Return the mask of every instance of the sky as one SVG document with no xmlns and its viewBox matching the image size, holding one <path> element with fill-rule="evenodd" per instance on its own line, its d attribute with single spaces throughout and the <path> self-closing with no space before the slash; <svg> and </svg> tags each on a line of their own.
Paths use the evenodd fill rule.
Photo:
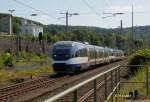
<svg viewBox="0 0 150 102">
<path fill-rule="evenodd" d="M 150 20 L 149 22 L 150 14 L 150 8 L 149 3 L 150 5 L 150 0 L 0 0 L 0 13 L 9 13 L 8 10 L 11 9 L 15 9 L 15 11 L 13 15 L 37 21 L 42 23 L 43 24 L 58 24 L 65 25 L 65 14 L 61 14 L 59 13 L 64 13 L 68 10 L 69 13 L 77 13 L 80 15 L 74 15 L 71 17 L 69 17 L 69 25 L 74 25 L 79 26 L 77 25 L 84 26 L 93 26 L 105 28 L 116 28 L 120 26 L 120 20 L 123 20 L 123 27 L 129 27 L 133 24 L 131 23 L 132 19 L 131 13 L 132 9 L 132 5 L 133 5 L 134 13 L 134 26 L 139 26 L 150 25 Z M 117 13 L 120 12 L 125 14 L 121 15 L 112 16 L 112 14 L 103 14 L 106 13 Z M 37 16 L 31 16 L 31 14 L 37 14 Z M 62 19 L 57 19 L 60 18 Z"/>
</svg>

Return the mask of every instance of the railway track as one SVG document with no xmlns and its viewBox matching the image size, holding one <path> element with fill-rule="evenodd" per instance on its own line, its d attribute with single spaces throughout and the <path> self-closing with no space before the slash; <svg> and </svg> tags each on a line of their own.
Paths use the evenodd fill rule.
<svg viewBox="0 0 150 102">
<path fill-rule="evenodd" d="M 37 79 L 25 82 L 14 85 L 8 86 L 9 87 L 0 88 L 0 95 L 3 94 L 7 93 L 7 92 L 15 89 L 24 87 L 31 84 L 35 84 L 42 81 L 46 80 L 46 78 L 41 78 Z"/>
<path fill-rule="evenodd" d="M 15 96 L 23 94 L 27 92 L 35 90 L 39 88 L 48 87 L 48 86 L 59 82 L 60 81 L 64 80 L 70 76 L 65 76 L 63 77 L 53 79 L 43 78 L 36 80 L 31 81 L 22 83 L 20 84 L 10 86 L 3 88 L 0 89 L 0 101 L 6 101 L 10 100 L 10 98 Z"/>
<path fill-rule="evenodd" d="M 21 101 L 15 101 L 17 100 L 13 99 L 15 97 L 15 98 L 19 96 L 23 97 L 27 95 L 31 97 L 32 98 L 26 98 L 28 99 L 22 98 L 23 99 L 29 102 L 34 101 L 39 102 L 37 101 L 39 97 L 40 98 L 47 96 L 47 94 L 51 94 L 50 96 L 54 95 L 67 88 L 72 86 L 94 75 L 97 73 L 100 73 L 97 71 L 106 71 L 107 68 L 111 68 L 112 66 L 116 66 L 116 64 L 124 63 L 126 61 L 119 61 L 121 62 L 116 62 L 109 65 L 103 65 L 102 68 L 94 69 L 95 70 L 90 70 L 86 72 L 82 73 L 78 75 L 72 76 L 66 76 L 55 78 L 42 78 L 25 82 L 15 85 L 10 86 L 3 88 L 0 89 L 0 102 L 20 102 Z M 38 89 L 43 90 L 45 89 L 47 91 L 43 91 L 43 93 L 39 91 L 40 94 L 34 96 L 35 89 L 36 90 L 40 90 Z M 92 94 L 93 91 L 91 90 L 87 93 Z M 83 97 L 79 99 L 82 102 L 82 100 L 85 98 Z M 41 100 L 39 101 L 40 102 L 41 102 Z M 65 100 L 64 102 L 66 102 Z M 64 87 L 65 85 L 65 88 Z M 49 89 L 46 89 L 47 88 Z"/>
</svg>

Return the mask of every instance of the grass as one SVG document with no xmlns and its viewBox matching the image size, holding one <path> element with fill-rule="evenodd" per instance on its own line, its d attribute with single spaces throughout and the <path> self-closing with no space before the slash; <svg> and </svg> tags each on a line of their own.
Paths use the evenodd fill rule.
<svg viewBox="0 0 150 102">
<path fill-rule="evenodd" d="M 11 70 L 13 71 L 0 70 L 0 85 L 3 86 L 7 85 L 14 84 L 27 80 L 31 77 L 29 76 L 32 75 L 34 77 L 36 77 L 40 75 L 40 74 L 47 73 L 52 74 L 53 72 L 53 70 L 51 66 L 49 67 L 43 67 L 30 70 Z"/>
<path fill-rule="evenodd" d="M 19 65 L 27 65 L 39 63 L 50 63 L 50 60 L 48 59 L 48 55 L 46 55 L 38 56 L 38 55 L 34 53 L 30 54 L 32 53 L 21 52 L 19 61 L 18 61 L 14 64 L 18 66 Z"/>
<path fill-rule="evenodd" d="M 2 54 L 0 54 L 0 69 L 2 69 L 4 67 Z"/>
<path fill-rule="evenodd" d="M 15 66 L 29 65 L 35 64 L 39 63 L 37 64 L 42 63 L 52 63 L 47 59 L 35 59 L 33 60 L 28 61 L 26 60 L 20 60 L 15 62 Z"/>
<path fill-rule="evenodd" d="M 129 92 L 134 92 L 134 90 L 138 90 L 139 95 L 142 96 L 146 96 L 146 85 L 143 83 L 126 83 L 124 84 L 123 85 L 123 86 L 119 92 L 118 93 L 118 94 L 125 95 L 129 95 Z M 130 82 L 145 82 L 146 74 L 144 73 L 146 73 L 144 69 L 146 68 L 140 68 L 137 73 L 133 76 L 132 75 L 131 79 L 127 80 Z M 150 67 L 149 70 L 149 76 L 148 76 L 150 79 Z M 150 91 L 149 89 L 149 93 L 150 95 Z"/>
<path fill-rule="evenodd" d="M 20 52 L 19 59 L 18 61 L 17 59 L 14 55 L 13 58 L 12 62 L 14 66 L 29 65 L 39 63 L 50 63 L 50 60 L 48 59 L 48 55 L 46 55 L 38 56 L 37 54 L 33 53 L 28 53 L 24 51 L 22 52 Z M 0 69 L 4 68 L 5 66 L 4 62 L 5 62 L 7 58 L 6 53 L 0 53 Z"/>
<path fill-rule="evenodd" d="M 18 75 L 14 73 L 16 72 L 12 71 L 0 70 L 0 84 L 3 85 L 11 84 L 11 81 L 14 77 L 14 79 L 17 78 Z"/>
<path fill-rule="evenodd" d="M 125 86 L 122 91 L 126 93 L 129 93 L 131 90 L 133 92 L 135 90 L 139 90 L 143 89 L 143 84 L 141 87 L 141 84 L 137 85 L 137 83 L 136 84 L 132 83 L 130 83 L 132 84 L 129 83 L 125 84 Z M 134 81 L 132 82 L 140 82 L 144 81 L 144 77 L 145 73 L 144 72 L 146 71 L 142 70 L 139 70 L 136 74 L 136 75 L 132 77 L 129 81 L 130 82 Z"/>
<path fill-rule="evenodd" d="M 26 75 L 30 75 L 37 76 L 43 73 L 51 73 L 49 74 L 53 73 L 53 71 L 52 67 L 40 67 L 42 68 L 38 68 L 29 70 L 17 70 L 16 72 L 17 74 Z"/>
</svg>

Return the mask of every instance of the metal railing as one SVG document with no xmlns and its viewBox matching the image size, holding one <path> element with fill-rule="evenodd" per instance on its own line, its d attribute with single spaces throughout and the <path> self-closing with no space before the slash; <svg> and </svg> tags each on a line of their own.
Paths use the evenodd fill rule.
<svg viewBox="0 0 150 102">
<path fill-rule="evenodd" d="M 110 101 L 113 102 L 114 98 L 114 95 L 118 92 L 116 91 L 120 90 L 120 85 L 121 83 L 125 83 L 127 82 L 122 82 L 120 79 L 120 74 L 121 68 L 126 67 L 132 66 L 136 66 L 140 67 L 138 66 L 145 67 L 146 69 L 146 79 L 144 83 L 146 84 L 146 95 L 148 95 L 148 89 L 149 91 L 148 83 L 149 79 L 148 81 L 148 66 L 146 65 L 133 65 L 123 66 L 119 65 L 117 66 L 112 68 L 106 71 L 94 76 L 93 77 L 78 84 L 58 94 L 54 96 L 49 99 L 48 99 L 43 102 L 53 102 L 57 101 L 62 98 L 71 93 L 73 93 L 73 97 L 72 98 L 73 102 L 81 102 L 78 100 L 80 100 L 78 93 L 79 89 L 89 83 L 92 83 L 93 87 L 93 91 L 89 91 L 92 93 L 88 96 L 92 95 L 93 97 L 93 102 L 99 102 L 98 100 L 98 96 L 97 92 L 101 85 L 102 86 L 103 84 L 104 88 L 104 93 L 103 91 L 104 98 L 102 102 L 106 102 Z M 97 81 L 100 79 L 98 78 L 102 78 L 105 79 L 98 84 Z M 110 89 L 107 87 L 109 87 L 108 84 L 110 85 Z M 117 97 L 115 97 L 116 99 L 117 102 Z M 141 82 L 136 82 L 139 83 Z M 108 81 L 109 79 L 109 83 Z M 80 101 L 82 102 L 84 101 Z M 111 92 L 108 92 L 109 91 Z"/>
</svg>

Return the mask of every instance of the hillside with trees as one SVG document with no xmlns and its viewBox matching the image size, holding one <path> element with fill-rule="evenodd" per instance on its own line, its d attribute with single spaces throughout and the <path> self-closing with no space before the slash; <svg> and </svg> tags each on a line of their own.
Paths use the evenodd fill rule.
<svg viewBox="0 0 150 102">
<path fill-rule="evenodd" d="M 91 44 L 108 47 L 117 48 L 122 49 L 127 51 L 129 48 L 130 40 L 131 28 L 123 28 L 123 29 L 122 32 L 120 28 L 112 29 L 107 29 L 98 27 L 86 26 L 69 26 L 68 29 L 68 35 L 66 35 L 65 29 L 66 31 L 65 25 L 52 25 L 54 24 L 48 25 L 42 25 L 41 23 L 29 20 L 27 21 L 43 26 L 44 30 L 44 39 L 47 43 L 51 45 L 57 41 L 62 40 L 69 40 L 85 42 L 85 41 L 90 43 Z M 135 42 L 134 40 L 135 48 L 138 48 L 149 47 L 150 43 L 149 44 L 150 38 L 150 26 L 141 26 L 137 27 L 134 27 L 134 33 L 136 37 L 136 38 Z M 7 14 L 0 14 L 0 32 L 8 33 L 9 31 L 9 15 Z M 13 28 L 14 34 L 18 34 L 20 31 L 21 23 L 21 19 L 23 19 L 24 18 L 14 17 L 13 18 Z M 31 39 L 32 37 L 28 38 Z M 22 40 L 24 38 L 23 36 Z"/>
</svg>

